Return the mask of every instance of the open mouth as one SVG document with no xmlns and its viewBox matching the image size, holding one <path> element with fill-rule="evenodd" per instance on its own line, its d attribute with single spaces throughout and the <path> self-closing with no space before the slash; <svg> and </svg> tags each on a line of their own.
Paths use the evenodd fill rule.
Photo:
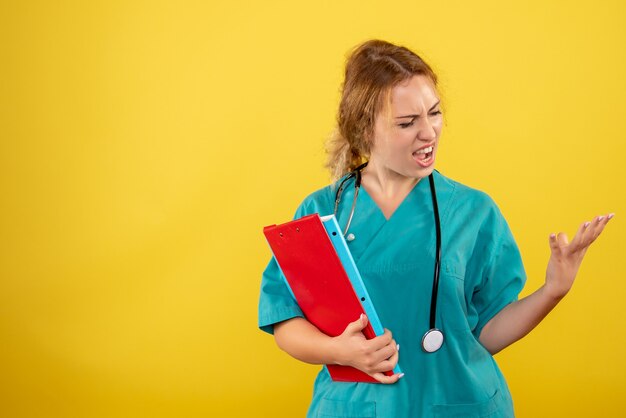
<svg viewBox="0 0 626 418">
<path fill-rule="evenodd" d="M 423 148 L 417 151 L 412 154 L 414 158 L 419 164 L 423 166 L 427 166 L 431 164 L 433 159 L 433 155 L 434 147 L 432 146 L 428 146 L 430 147 Z"/>
<path fill-rule="evenodd" d="M 424 148 L 413 153 L 414 156 L 421 160 L 426 160 L 432 157 L 433 150 L 433 146 L 429 146 L 431 147 Z"/>
</svg>

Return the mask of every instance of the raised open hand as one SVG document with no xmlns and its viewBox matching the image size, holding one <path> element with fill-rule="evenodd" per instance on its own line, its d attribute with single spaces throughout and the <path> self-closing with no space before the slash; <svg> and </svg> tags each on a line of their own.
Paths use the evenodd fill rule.
<svg viewBox="0 0 626 418">
<path fill-rule="evenodd" d="M 546 277 L 546 291 L 553 297 L 559 299 L 566 295 L 572 286 L 579 268 L 586 252 L 590 245 L 596 240 L 603 230 L 609 220 L 613 218 L 614 214 L 610 214 L 606 216 L 596 216 L 593 221 L 582 223 L 576 234 L 571 242 L 568 241 L 568 237 L 565 233 L 551 234 L 549 240 L 551 251 L 551 256 L 547 266 Z"/>
</svg>

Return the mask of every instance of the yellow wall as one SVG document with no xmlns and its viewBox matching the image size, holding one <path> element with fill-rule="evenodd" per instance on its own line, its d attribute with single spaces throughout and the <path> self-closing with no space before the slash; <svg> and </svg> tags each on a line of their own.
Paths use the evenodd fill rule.
<svg viewBox="0 0 626 418">
<path fill-rule="evenodd" d="M 547 235 L 560 229 L 573 234 L 581 221 L 612 210 L 618 215 L 588 254 L 572 292 L 546 321 L 528 337 L 496 357 L 510 384 L 519 417 L 615 416 L 622 414 L 626 385 L 625 271 L 624 260 L 626 121 L 626 7 L 622 1 L 479 1 L 383 2 L 379 1 L 253 2 L 114 1 L 2 2 L 0 9 L 0 155 L 1 213 L 0 294 L 0 417 L 172 417 L 303 416 L 317 367 L 301 364 L 275 348 L 272 338 L 255 329 L 260 276 L 270 254 L 261 232 L 263 225 L 290 220 L 296 206 L 309 192 L 327 184 L 322 143 L 333 126 L 345 52 L 358 43 L 373 36 L 404 44 L 423 54 L 440 74 L 448 114 L 437 167 L 446 175 L 491 194 L 507 217 L 523 254 L 529 278 L 525 294 L 541 285 L 548 256 Z"/>
</svg>

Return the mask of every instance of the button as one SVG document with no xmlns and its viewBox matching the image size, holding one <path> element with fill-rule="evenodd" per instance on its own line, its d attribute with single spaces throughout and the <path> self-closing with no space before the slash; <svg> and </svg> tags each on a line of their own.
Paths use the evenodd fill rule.
<svg viewBox="0 0 626 418">
<path fill-rule="evenodd" d="M 355 235 L 351 233 L 346 236 L 346 240 L 349 242 L 354 240 L 355 239 Z"/>
</svg>

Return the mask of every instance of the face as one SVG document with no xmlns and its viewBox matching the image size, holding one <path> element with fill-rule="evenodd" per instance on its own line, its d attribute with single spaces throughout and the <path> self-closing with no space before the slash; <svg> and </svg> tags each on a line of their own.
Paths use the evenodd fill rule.
<svg viewBox="0 0 626 418">
<path fill-rule="evenodd" d="M 431 174 L 434 168 L 434 164 L 443 122 L 442 113 L 440 109 L 440 100 L 433 84 L 427 76 L 418 75 L 395 86 L 391 92 L 391 102 L 390 109 L 383 109 L 376 117 L 373 142 L 370 154 L 370 161 L 389 175 L 416 178 L 424 178 Z"/>
</svg>

